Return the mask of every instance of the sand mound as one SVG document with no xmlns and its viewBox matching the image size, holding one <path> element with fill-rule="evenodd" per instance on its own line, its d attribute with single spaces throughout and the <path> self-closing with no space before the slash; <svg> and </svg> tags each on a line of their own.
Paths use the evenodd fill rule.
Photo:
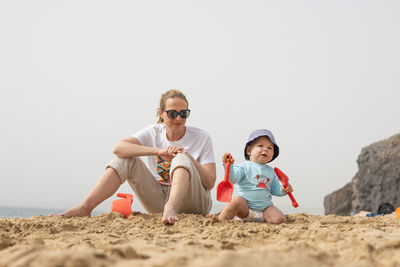
<svg viewBox="0 0 400 267">
<path fill-rule="evenodd" d="M 288 215 L 289 223 L 280 225 L 272 225 L 265 223 L 250 223 L 233 220 L 214 223 L 211 218 L 195 215 L 181 215 L 181 220 L 173 226 L 165 226 L 160 223 L 161 214 L 146 214 L 136 213 L 127 220 L 117 213 L 111 213 L 88 218 L 67 218 L 38 216 L 26 219 L 19 218 L 9 219 L 0 219 L 0 266 L 162 266 L 339 266 L 400 266 L 400 220 L 392 217 L 374 217 L 316 216 L 304 214 Z"/>
</svg>

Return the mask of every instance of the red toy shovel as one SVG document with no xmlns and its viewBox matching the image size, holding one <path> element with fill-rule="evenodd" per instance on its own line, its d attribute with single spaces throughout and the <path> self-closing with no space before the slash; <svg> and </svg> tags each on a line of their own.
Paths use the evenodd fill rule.
<svg viewBox="0 0 400 267">
<path fill-rule="evenodd" d="M 225 173 L 224 180 L 219 183 L 217 187 L 217 200 L 221 202 L 230 202 L 231 200 L 232 195 L 233 191 L 233 185 L 229 180 L 229 173 L 232 156 L 228 153 L 227 162 L 225 168 Z"/>
<path fill-rule="evenodd" d="M 286 189 L 287 185 L 289 181 L 289 179 L 279 168 L 275 167 L 274 170 L 282 184 L 285 189 Z M 293 193 L 287 193 L 292 202 L 293 207 L 298 207 L 298 204 L 294 198 L 292 194 Z"/>
</svg>

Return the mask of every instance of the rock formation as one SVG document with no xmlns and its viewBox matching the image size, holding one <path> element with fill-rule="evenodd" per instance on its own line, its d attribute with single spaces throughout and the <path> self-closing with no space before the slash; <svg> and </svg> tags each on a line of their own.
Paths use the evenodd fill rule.
<svg viewBox="0 0 400 267">
<path fill-rule="evenodd" d="M 354 178 L 342 188 L 324 197 L 324 202 L 325 214 L 350 215 L 358 212 L 362 210 L 376 212 L 381 204 L 385 202 L 391 203 L 395 207 L 400 206 L 400 133 L 387 139 L 370 145 L 362 149 L 357 161 L 359 170 Z"/>
</svg>

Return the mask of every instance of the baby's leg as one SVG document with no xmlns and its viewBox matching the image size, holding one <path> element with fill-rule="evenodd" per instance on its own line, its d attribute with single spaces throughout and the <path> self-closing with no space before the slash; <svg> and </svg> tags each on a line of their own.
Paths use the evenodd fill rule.
<svg viewBox="0 0 400 267">
<path fill-rule="evenodd" d="M 279 224 L 288 222 L 286 217 L 279 209 L 272 205 L 270 206 L 264 210 L 263 214 L 264 216 L 264 220 L 269 223 L 274 224 Z"/>
<path fill-rule="evenodd" d="M 233 198 L 233 199 L 228 205 L 224 207 L 219 216 L 218 219 L 229 219 L 227 220 L 233 219 L 236 215 L 240 218 L 246 218 L 248 214 L 249 210 L 247 202 L 244 198 L 237 196 Z"/>
</svg>

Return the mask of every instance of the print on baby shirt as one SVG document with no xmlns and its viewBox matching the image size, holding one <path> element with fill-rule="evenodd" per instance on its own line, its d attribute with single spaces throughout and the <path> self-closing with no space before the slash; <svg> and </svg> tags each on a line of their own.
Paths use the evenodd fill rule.
<svg viewBox="0 0 400 267">
<path fill-rule="evenodd" d="M 267 186 L 267 184 L 270 180 L 271 179 L 267 177 L 262 175 L 257 175 L 256 178 L 258 183 L 257 187 L 262 188 L 268 189 Z"/>
<path fill-rule="evenodd" d="M 162 184 L 170 186 L 171 185 L 170 181 L 170 177 L 169 173 L 171 165 L 171 163 L 167 161 L 166 161 L 159 156 L 157 154 L 157 172 L 161 178 L 157 181 Z"/>
</svg>

